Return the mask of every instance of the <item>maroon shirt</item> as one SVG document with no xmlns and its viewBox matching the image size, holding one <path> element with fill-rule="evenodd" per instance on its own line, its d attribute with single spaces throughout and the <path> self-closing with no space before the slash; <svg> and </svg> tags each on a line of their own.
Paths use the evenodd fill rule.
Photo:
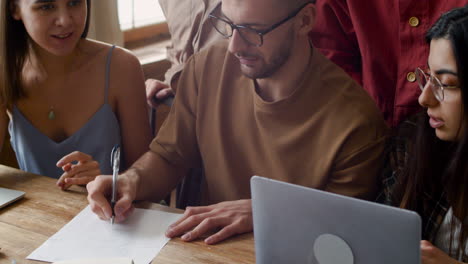
<svg viewBox="0 0 468 264">
<path fill-rule="evenodd" d="M 434 22 L 446 11 L 468 4 L 468 0 L 374 0 L 370 1 L 362 0 L 316 0 L 317 15 L 315 28 L 311 33 L 311 37 L 314 44 L 324 55 L 343 68 L 359 83 L 364 87 L 375 101 L 382 112 L 387 123 L 392 126 L 398 125 L 403 119 L 420 110 L 417 100 L 420 92 L 415 81 L 414 68 L 419 67 L 426 67 L 429 47 L 425 42 L 424 35 Z"/>
</svg>

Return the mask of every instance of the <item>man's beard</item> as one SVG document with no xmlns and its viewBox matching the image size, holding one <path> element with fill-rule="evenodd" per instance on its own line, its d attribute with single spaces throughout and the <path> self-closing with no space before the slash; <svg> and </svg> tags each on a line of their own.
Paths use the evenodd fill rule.
<svg viewBox="0 0 468 264">
<path fill-rule="evenodd" d="M 242 73 L 249 78 L 254 79 L 262 79 L 270 77 L 276 73 L 286 62 L 289 59 L 293 45 L 294 32 L 291 30 L 283 44 L 279 47 L 277 51 L 273 52 L 273 56 L 270 62 L 265 62 L 264 58 L 254 54 L 242 53 L 237 53 L 235 57 L 255 57 L 261 61 L 263 66 L 259 69 L 254 71 L 249 67 L 245 65 L 241 65 L 241 68 Z M 242 69 L 244 67 L 246 69 Z"/>
</svg>

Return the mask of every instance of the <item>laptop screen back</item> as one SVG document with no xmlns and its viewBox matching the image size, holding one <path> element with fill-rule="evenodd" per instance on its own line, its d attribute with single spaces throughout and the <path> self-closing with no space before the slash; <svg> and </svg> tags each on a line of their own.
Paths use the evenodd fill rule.
<svg viewBox="0 0 468 264">
<path fill-rule="evenodd" d="M 25 193 L 21 191 L 18 191 L 4 188 L 0 187 L 0 209 L 24 197 Z"/>
<path fill-rule="evenodd" d="M 251 184 L 256 255 L 257 264 L 286 263 L 343 264 L 411 264 L 420 263 L 421 219 L 416 213 L 396 208 L 286 183 L 256 176 L 251 179 Z"/>
</svg>

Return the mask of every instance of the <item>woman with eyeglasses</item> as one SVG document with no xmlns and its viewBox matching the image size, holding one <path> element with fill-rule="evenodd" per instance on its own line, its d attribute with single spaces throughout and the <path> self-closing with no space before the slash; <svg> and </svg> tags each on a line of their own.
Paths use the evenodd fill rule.
<svg viewBox="0 0 468 264">
<path fill-rule="evenodd" d="M 426 110 L 419 115 L 416 124 L 416 133 L 405 131 L 404 125 L 399 130 L 411 135 L 405 144 L 396 147 L 397 153 L 406 148 L 407 154 L 403 156 L 392 156 L 392 162 L 403 164 L 402 168 L 394 171 L 393 178 L 396 182 L 387 194 L 387 202 L 418 212 L 422 218 L 423 241 L 421 241 L 421 264 L 438 263 L 452 264 L 468 262 L 468 184 L 468 133 L 467 129 L 468 113 L 468 7 L 462 7 L 443 14 L 427 33 L 426 39 L 430 46 L 427 69 L 416 69 L 417 80 L 422 92 L 418 99 L 420 104 Z"/>
<path fill-rule="evenodd" d="M 49 1 L 29 0 L 0 0 L 0 148 L 8 128 L 13 146 L 20 168 L 26 171 L 59 179 L 56 184 L 63 189 L 75 184 L 84 185 L 100 174 L 111 174 L 110 155 L 113 145 L 121 144 L 124 160 L 123 167 L 128 166 L 147 150 L 151 137 L 145 104 L 144 83 L 141 67 L 135 56 L 120 48 L 86 38 L 89 24 L 90 0 L 53 0 Z"/>
</svg>

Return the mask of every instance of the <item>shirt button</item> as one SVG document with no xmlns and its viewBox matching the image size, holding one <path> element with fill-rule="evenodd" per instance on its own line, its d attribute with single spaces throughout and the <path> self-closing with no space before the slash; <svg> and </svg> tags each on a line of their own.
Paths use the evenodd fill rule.
<svg viewBox="0 0 468 264">
<path fill-rule="evenodd" d="M 416 78 L 416 76 L 414 72 L 409 72 L 406 77 L 408 78 L 406 79 L 410 82 L 415 82 Z"/>
<path fill-rule="evenodd" d="M 409 25 L 413 27 L 417 27 L 419 24 L 419 19 L 416 17 L 411 17 L 409 20 Z"/>
</svg>

